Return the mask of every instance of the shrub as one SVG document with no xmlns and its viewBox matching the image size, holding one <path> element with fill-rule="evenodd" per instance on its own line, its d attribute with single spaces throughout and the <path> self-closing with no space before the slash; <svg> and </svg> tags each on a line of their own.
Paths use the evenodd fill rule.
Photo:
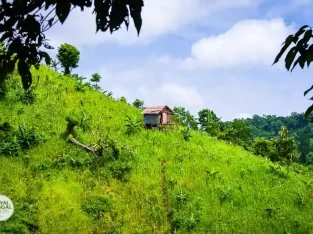
<svg viewBox="0 0 313 234">
<path fill-rule="evenodd" d="M 72 116 L 68 116 L 66 117 L 67 125 L 66 131 L 67 135 L 75 134 L 74 133 L 74 127 L 78 125 L 79 123 L 79 122 L 76 117 Z"/>
<path fill-rule="evenodd" d="M 143 126 L 142 120 L 137 120 L 130 118 L 132 117 L 127 116 L 127 119 L 125 121 L 127 122 L 124 126 L 128 127 L 127 128 L 126 133 L 129 137 L 129 135 L 133 135 L 137 133 L 142 129 L 142 124 Z"/>
<path fill-rule="evenodd" d="M 21 126 L 19 126 L 17 133 L 17 137 L 19 145 L 20 145 L 21 149 L 29 149 L 32 147 L 37 145 L 41 140 L 41 136 L 40 136 L 36 133 L 34 128 L 30 128 L 25 125 L 25 123 Z"/>
<path fill-rule="evenodd" d="M 185 141 L 189 141 L 192 136 L 190 130 L 190 128 L 186 127 L 188 128 L 183 129 L 181 132 L 182 136 L 183 134 L 183 138 Z"/>
<path fill-rule="evenodd" d="M 6 93 L 8 92 L 6 91 L 8 91 L 4 81 L 0 81 L 0 99 L 4 98 Z"/>
<path fill-rule="evenodd" d="M 79 126 L 84 130 L 82 131 L 86 131 L 85 132 L 90 130 L 91 128 L 90 126 L 91 116 L 83 110 L 82 113 L 82 115 Z"/>
<path fill-rule="evenodd" d="M 22 103 L 26 104 L 30 105 L 28 104 L 33 104 L 35 102 L 36 96 L 35 91 L 34 93 L 35 88 L 31 87 L 27 90 L 24 90 L 20 92 L 20 99 Z"/>
<path fill-rule="evenodd" d="M 111 210 L 111 206 L 108 199 L 103 197 L 92 197 L 83 203 L 81 207 L 83 211 L 95 219 L 99 219 L 102 218 L 102 217 L 105 212 L 109 212 Z"/>
<path fill-rule="evenodd" d="M 6 155 L 9 156 L 18 156 L 21 149 L 20 144 L 18 142 L 14 141 L 10 141 L 8 142 L 4 142 L 0 143 L 0 154 Z"/>
<path fill-rule="evenodd" d="M 113 178 L 122 181 L 128 181 L 128 177 L 132 169 L 132 167 L 129 162 L 117 161 L 113 161 L 115 162 L 110 163 L 109 170 L 111 171 L 112 175 Z"/>
</svg>

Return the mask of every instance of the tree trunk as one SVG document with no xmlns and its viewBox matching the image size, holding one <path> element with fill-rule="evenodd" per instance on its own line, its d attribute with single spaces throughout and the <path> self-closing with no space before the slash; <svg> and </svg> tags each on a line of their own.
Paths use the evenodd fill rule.
<svg viewBox="0 0 313 234">
<path fill-rule="evenodd" d="M 68 67 L 63 68 L 66 69 L 64 71 L 64 75 L 70 75 L 70 68 Z"/>
</svg>

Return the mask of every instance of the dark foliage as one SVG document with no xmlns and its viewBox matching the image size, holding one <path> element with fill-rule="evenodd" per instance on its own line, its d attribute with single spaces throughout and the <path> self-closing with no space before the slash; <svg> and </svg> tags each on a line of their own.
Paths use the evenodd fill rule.
<svg viewBox="0 0 313 234">
<path fill-rule="evenodd" d="M 307 25 L 304 25 L 294 34 L 287 37 L 283 43 L 280 51 L 277 55 L 274 61 L 273 65 L 277 63 L 285 52 L 290 48 L 284 60 L 285 66 L 287 70 L 292 72 L 294 68 L 298 65 L 303 69 L 306 64 L 308 68 L 313 60 L 313 45 L 311 40 L 313 37 L 313 31 L 311 27 Z M 313 111 L 313 105 L 311 105 L 306 111 L 304 115 L 307 119 Z M 313 88 L 313 84 L 309 89 L 304 92 L 305 97 Z M 312 96 L 309 100 L 313 100 Z M 313 122 L 313 117 L 310 121 Z"/>
<path fill-rule="evenodd" d="M 75 47 L 74 46 L 67 43 L 63 43 L 58 49 L 57 58 L 60 63 L 60 64 L 64 69 L 63 73 L 65 74 L 63 75 L 70 75 L 72 69 L 78 67 L 78 65 L 80 57 L 80 51 Z"/>
<path fill-rule="evenodd" d="M 173 112 L 174 110 L 175 115 L 173 117 L 173 122 L 175 122 L 185 127 L 187 127 L 193 130 L 198 130 L 198 124 L 196 120 L 192 114 L 187 110 L 183 107 L 174 107 Z"/>
<path fill-rule="evenodd" d="M 294 137 L 299 149 L 301 155 L 299 160 L 302 163 L 306 162 L 306 158 L 309 153 L 313 151 L 313 141 L 310 139 L 313 139 L 313 126 L 305 118 L 304 113 L 291 113 L 291 115 L 283 117 L 284 116 L 267 115 L 259 116 L 255 115 L 251 118 L 245 119 L 246 124 L 252 128 L 252 134 L 254 139 L 258 138 L 265 138 L 262 142 L 260 139 L 256 142 L 258 146 L 259 150 L 263 151 L 269 146 L 265 140 L 269 140 L 273 138 L 277 138 L 282 126 L 286 126 L 289 132 L 290 136 Z M 260 152 L 257 154 L 262 155 Z"/>
<path fill-rule="evenodd" d="M 123 22 L 128 30 L 130 16 L 133 20 L 138 34 L 139 35 L 142 24 L 141 13 L 143 5 L 143 0 L 68 0 L 64 1 L 50 0 L 18 0 L 10 1 L 2 0 L 0 7 L 0 42 L 3 42 L 7 49 L 6 53 L 0 53 L 0 77 L 6 77 L 7 74 L 12 73 L 17 63 L 18 71 L 22 78 L 23 88 L 27 90 L 32 85 L 32 76 L 29 68 L 33 66 L 38 69 L 43 58 L 49 66 L 52 60 L 46 51 L 41 50 L 42 47 L 49 49 L 54 49 L 48 43 L 45 33 L 59 21 L 63 24 L 72 10 L 78 6 L 82 11 L 86 8 L 94 7 L 93 14 L 95 14 L 96 31 L 106 32 L 108 29 L 112 33 L 120 28 Z"/>
<path fill-rule="evenodd" d="M 0 154 L 6 155 L 9 156 L 18 156 L 22 149 L 23 150 L 27 150 L 39 144 L 43 139 L 41 135 L 37 134 L 34 128 L 28 127 L 28 126 L 24 124 L 19 126 L 17 131 L 8 123 L 6 122 L 2 124 L 0 124 Z"/>
<path fill-rule="evenodd" d="M 108 199 L 101 197 L 92 197 L 86 201 L 82 206 L 82 210 L 93 218 L 96 219 L 100 219 L 103 215 L 105 212 L 109 212 L 111 210 L 111 206 L 108 200 Z"/>
</svg>

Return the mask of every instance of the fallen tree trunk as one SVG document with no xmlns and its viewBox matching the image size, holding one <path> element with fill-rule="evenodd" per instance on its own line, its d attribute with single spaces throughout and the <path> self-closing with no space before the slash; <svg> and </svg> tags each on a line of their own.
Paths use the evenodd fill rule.
<svg viewBox="0 0 313 234">
<path fill-rule="evenodd" d="M 69 141 L 74 144 L 81 147 L 90 152 L 93 152 L 94 154 L 94 149 L 92 147 L 88 146 L 85 145 L 81 143 L 74 138 L 70 138 Z"/>
</svg>

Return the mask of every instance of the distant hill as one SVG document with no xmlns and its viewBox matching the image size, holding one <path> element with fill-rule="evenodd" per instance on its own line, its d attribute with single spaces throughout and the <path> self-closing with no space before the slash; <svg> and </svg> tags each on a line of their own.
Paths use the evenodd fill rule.
<svg viewBox="0 0 313 234">
<path fill-rule="evenodd" d="M 7 83 L 7 94 L 0 102 L 1 117 L 0 124 L 0 193 L 11 198 L 15 206 L 15 213 L 9 221 L 0 223 L 0 233 L 64 233 L 68 234 L 91 233 L 241 233 L 309 233 L 313 230 L 312 215 L 313 208 L 311 183 L 312 173 L 305 167 L 294 165 L 288 174 L 287 169 L 245 151 L 240 147 L 224 143 L 197 131 L 192 131 L 190 141 L 185 141 L 180 130 L 175 128 L 164 131 L 138 129 L 138 124 L 135 120 L 142 119 L 140 111 L 129 105 L 98 92 L 71 77 L 65 77 L 43 66 L 37 71 L 33 71 L 33 77 L 40 77 L 38 85 L 33 92 L 23 93 L 19 79 L 15 73 Z M 278 129 L 261 117 L 246 121 L 254 126 L 255 136 L 268 136 L 277 134 Z M 305 129 L 307 125 L 292 116 L 290 123 L 296 129 Z M 96 153 L 89 151 L 92 143 L 98 144 Z M 83 144 L 86 148 L 71 143 L 72 138 Z"/>
<path fill-rule="evenodd" d="M 284 116 L 267 115 L 259 116 L 255 115 L 251 118 L 245 119 L 246 124 L 252 127 L 253 133 L 253 138 L 261 137 L 268 138 L 266 139 L 277 137 L 279 131 L 281 126 L 285 125 L 289 131 L 290 135 L 295 137 L 295 139 L 299 147 L 301 154 L 301 159 L 300 157 L 301 162 L 304 162 L 306 155 L 313 151 L 313 124 L 310 124 L 309 119 L 308 120 L 304 118 L 304 113 L 293 113 L 289 116 L 283 117 Z"/>
</svg>

